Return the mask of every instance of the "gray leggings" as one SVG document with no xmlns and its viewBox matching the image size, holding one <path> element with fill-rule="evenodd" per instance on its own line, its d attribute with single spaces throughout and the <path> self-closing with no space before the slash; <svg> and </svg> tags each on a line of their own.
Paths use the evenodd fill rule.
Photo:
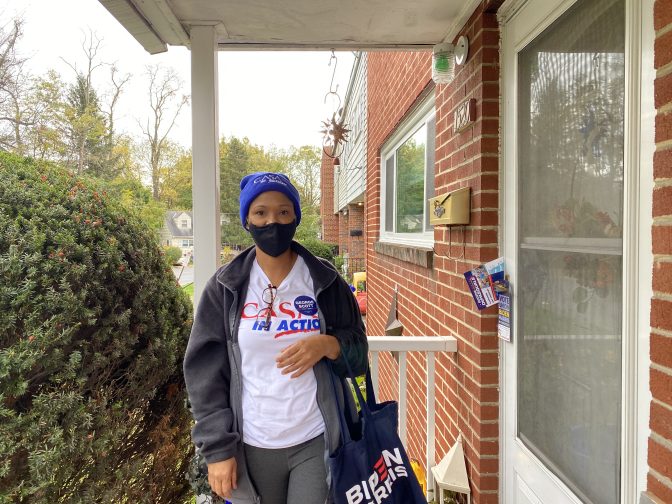
<svg viewBox="0 0 672 504">
<path fill-rule="evenodd" d="M 325 461 L 325 449 L 323 434 L 311 440 L 289 448 L 279 449 L 267 449 L 244 445 L 249 475 L 261 498 L 261 504 L 325 504 L 327 492 Z"/>
</svg>

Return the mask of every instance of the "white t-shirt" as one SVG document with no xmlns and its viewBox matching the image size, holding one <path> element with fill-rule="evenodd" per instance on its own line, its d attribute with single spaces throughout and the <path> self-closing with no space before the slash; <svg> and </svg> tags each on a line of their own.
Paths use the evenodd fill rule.
<svg viewBox="0 0 672 504">
<path fill-rule="evenodd" d="M 270 328 L 265 327 L 268 310 L 269 292 L 264 293 L 271 283 L 255 259 L 252 270 L 238 333 L 238 338 L 242 360 L 242 371 L 243 441 L 250 445 L 263 448 L 287 448 L 309 440 L 324 432 L 325 425 L 316 400 L 317 386 L 315 376 L 312 369 L 297 378 L 290 378 L 291 374 L 282 375 L 275 360 L 283 349 L 308 336 L 321 333 L 312 279 L 304 260 L 299 256 L 289 274 L 276 289 L 271 313 Z"/>
</svg>

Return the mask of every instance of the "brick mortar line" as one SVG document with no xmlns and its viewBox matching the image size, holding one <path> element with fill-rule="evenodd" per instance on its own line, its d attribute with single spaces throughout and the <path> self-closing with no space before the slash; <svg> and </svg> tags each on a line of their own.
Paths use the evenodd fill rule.
<svg viewBox="0 0 672 504">
<path fill-rule="evenodd" d="M 497 333 L 495 331 L 489 332 L 491 331 L 482 331 L 475 328 L 463 321 L 448 313 L 448 317 L 454 320 L 477 334 L 479 334 L 482 336 L 490 336 L 488 335 L 496 336 Z M 466 343 L 468 341 L 464 338 L 460 338 Z M 478 351 L 478 348 L 470 344 L 473 347 Z M 491 317 L 495 319 L 495 316 Z"/>
<path fill-rule="evenodd" d="M 672 262 L 672 256 L 670 255 L 664 255 L 656 254 L 653 256 L 654 262 L 654 266 L 656 262 L 663 263 L 668 263 Z"/>
<path fill-rule="evenodd" d="M 440 321 L 430 314 L 422 309 L 419 305 L 412 301 L 410 297 L 407 297 L 406 300 L 408 302 L 424 315 L 428 318 L 432 320 L 439 326 L 443 325 Z"/>
<path fill-rule="evenodd" d="M 657 116 L 665 115 L 671 111 L 672 111 L 672 102 L 669 102 L 660 107 L 657 111 Z M 669 64 L 665 66 L 669 66 L 671 72 L 672 70 L 672 63 Z"/>
<path fill-rule="evenodd" d="M 470 482 L 473 487 L 479 494 L 484 495 L 489 495 L 497 493 L 497 490 L 481 490 L 479 486 L 475 484 L 475 483 L 470 477 Z M 478 474 L 479 476 L 483 476 L 483 474 L 478 472 L 475 467 L 472 467 L 472 472 Z M 495 475 L 499 477 L 499 473 L 492 473 L 492 475 Z"/>
<path fill-rule="evenodd" d="M 478 420 L 474 411 L 473 404 L 476 403 L 480 406 L 482 404 L 475 395 L 468 390 L 464 384 L 457 380 L 456 381 L 456 386 L 455 395 L 464 403 L 465 407 L 467 407 L 469 412 Z M 465 400 L 462 398 L 465 396 L 472 401 L 472 407 L 469 407 Z M 471 423 L 467 422 L 472 430 Z M 495 406 L 499 407 L 499 403 L 496 403 Z M 462 395 L 459 395 L 461 391 Z M 463 418 L 465 421 L 467 420 Z M 481 422 L 481 420 L 478 421 Z"/>
<path fill-rule="evenodd" d="M 654 180 L 654 189 L 668 187 L 672 186 L 672 178 L 659 178 Z"/>
<path fill-rule="evenodd" d="M 670 294 L 663 292 L 658 291 L 654 291 L 653 294 L 652 299 L 660 300 L 665 301 L 672 302 L 672 294 Z"/>
<path fill-rule="evenodd" d="M 500 135 L 498 134 L 481 134 L 474 137 L 469 141 L 460 145 L 458 149 L 451 151 L 451 154 L 463 150 L 477 142 L 482 139 L 499 139 Z M 437 150 L 447 146 L 447 144 L 454 140 L 456 134 L 451 132 L 451 136 L 444 142 L 436 146 L 435 150 Z M 473 159 L 479 157 L 483 157 L 483 153 L 478 152 L 474 157 L 468 159 Z M 449 126 L 450 131 L 452 131 L 452 126 L 453 125 Z"/>
<path fill-rule="evenodd" d="M 458 167 L 462 166 L 476 159 L 486 157 L 498 157 L 499 154 L 486 151 L 484 152 L 477 152 L 472 156 L 463 160 L 458 164 L 447 169 L 446 171 L 453 170 Z M 450 156 L 462 150 L 465 150 L 478 140 L 480 136 L 474 140 L 459 146 L 458 150 L 452 150 L 444 157 L 435 159 L 435 164 L 450 158 Z M 438 145 L 436 149 L 448 148 L 448 144 L 453 141 L 453 136 L 444 142 Z M 491 173 L 495 170 L 491 170 L 483 173 Z"/>
<path fill-rule="evenodd" d="M 481 403 L 476 396 L 467 389 L 465 385 L 458 381 L 457 382 L 457 387 L 456 395 L 461 399 L 460 395 L 457 392 L 462 391 L 462 393 L 472 401 L 472 404 L 475 403 L 481 406 L 486 403 Z M 468 409 L 479 422 L 480 424 L 481 420 L 476 416 L 473 406 Z M 499 403 L 493 405 L 498 407 L 499 407 Z M 489 406 L 494 406 L 491 404 L 485 404 Z M 478 438 L 485 441 L 485 438 Z M 498 438 L 492 438 L 497 440 Z"/>
<path fill-rule="evenodd" d="M 672 338 L 672 331 L 664 330 L 666 329 L 655 328 L 651 327 L 651 333 L 655 334 L 658 336 L 669 338 Z"/>
<path fill-rule="evenodd" d="M 652 431 L 651 434 L 650 438 L 663 446 L 669 450 L 672 451 L 672 440 L 666 438 L 662 436 L 654 431 Z"/>
<path fill-rule="evenodd" d="M 655 32 L 655 37 L 658 38 L 662 36 L 671 31 L 672 31 L 672 23 L 669 23 L 664 27 L 656 31 Z"/>
<path fill-rule="evenodd" d="M 672 480 L 669 478 L 657 472 L 656 470 L 649 467 L 649 473 L 665 486 L 671 489 L 672 489 Z"/>
<path fill-rule="evenodd" d="M 653 226 L 658 226 L 656 225 L 664 226 L 672 224 L 672 216 L 657 216 L 659 217 L 654 217 L 653 222 Z"/>
<path fill-rule="evenodd" d="M 663 402 L 658 399 L 654 398 L 652 398 L 652 404 L 656 404 L 671 412 L 672 412 L 672 405 L 668 405 L 668 404 Z"/>
<path fill-rule="evenodd" d="M 467 428 L 475 434 L 476 433 L 468 419 L 464 417 L 464 416 L 460 411 L 456 410 L 457 415 L 458 419 L 462 420 L 466 424 Z M 472 444 L 463 436 L 465 442 L 471 447 L 472 451 L 476 452 L 476 450 Z M 462 431 L 457 424 L 457 422 L 452 422 L 455 426 L 458 432 L 463 432 Z M 473 413 L 473 409 L 468 409 L 469 412 Z M 473 399 L 476 399 L 470 394 L 468 395 Z M 497 440 L 500 438 L 492 438 L 492 440 Z M 483 440 L 480 437 L 479 440 Z"/>
<path fill-rule="evenodd" d="M 655 144 L 656 150 L 665 150 L 671 147 L 672 147 L 672 139 L 668 139 L 657 143 Z"/>
<path fill-rule="evenodd" d="M 652 362 L 651 361 L 650 369 L 658 371 L 668 376 L 672 377 L 672 368 L 666 367 L 656 363 Z"/>
<path fill-rule="evenodd" d="M 462 354 L 459 357 L 471 363 L 474 368 L 477 368 L 482 371 L 498 371 L 500 366 L 488 366 L 484 367 L 480 366 L 468 357 Z M 475 379 L 471 379 L 476 382 L 480 387 L 487 388 L 491 388 L 498 387 L 497 383 L 488 385 L 478 384 Z"/>
<path fill-rule="evenodd" d="M 670 144 L 666 146 L 662 146 L 656 145 L 656 147 L 654 150 L 655 152 L 659 152 L 669 150 L 671 147 L 672 149 L 672 143 L 670 143 Z"/>
<path fill-rule="evenodd" d="M 484 157 L 498 157 L 498 155 L 489 156 L 485 154 L 493 154 L 491 153 L 481 153 L 469 158 L 464 160 L 454 166 L 444 170 L 444 171 L 440 173 L 446 173 L 450 172 L 467 165 L 476 159 Z M 468 180 L 472 178 L 483 175 L 498 175 L 499 177 L 500 171 L 498 170 L 489 170 L 485 171 L 480 171 L 473 174 L 466 178 L 458 180 Z M 443 144 L 441 144 L 440 148 L 447 145 L 451 141 L 447 141 Z M 448 159 L 448 157 L 441 159 Z"/>
<path fill-rule="evenodd" d="M 669 63 L 657 69 L 656 70 L 656 78 L 661 78 L 671 73 L 672 73 L 672 63 Z"/>
</svg>

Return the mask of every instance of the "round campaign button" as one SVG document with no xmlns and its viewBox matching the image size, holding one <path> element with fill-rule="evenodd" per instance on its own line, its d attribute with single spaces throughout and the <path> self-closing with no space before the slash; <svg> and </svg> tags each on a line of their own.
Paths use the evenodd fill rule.
<svg viewBox="0 0 672 504">
<path fill-rule="evenodd" d="M 294 304 L 297 311 L 304 315 L 311 316 L 315 315 L 317 312 L 317 304 L 315 300 L 308 296 L 300 296 L 295 299 Z"/>
</svg>

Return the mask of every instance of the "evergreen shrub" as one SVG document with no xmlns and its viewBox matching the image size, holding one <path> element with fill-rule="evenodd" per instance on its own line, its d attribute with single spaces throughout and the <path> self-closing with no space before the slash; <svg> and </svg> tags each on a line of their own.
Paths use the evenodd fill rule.
<svg viewBox="0 0 672 504">
<path fill-rule="evenodd" d="M 188 297 L 178 287 L 151 231 L 135 216 L 127 213 L 92 180 L 77 177 L 60 168 L 0 152 L 0 502 L 41 504 L 68 503 L 182 503 L 188 500 L 189 487 L 185 479 L 191 447 L 181 364 L 191 323 L 192 309 Z"/>
<path fill-rule="evenodd" d="M 308 239 L 306 240 L 300 240 L 300 243 L 314 255 L 328 260 L 334 264 L 334 246 L 325 242 L 315 239 Z"/>
</svg>

